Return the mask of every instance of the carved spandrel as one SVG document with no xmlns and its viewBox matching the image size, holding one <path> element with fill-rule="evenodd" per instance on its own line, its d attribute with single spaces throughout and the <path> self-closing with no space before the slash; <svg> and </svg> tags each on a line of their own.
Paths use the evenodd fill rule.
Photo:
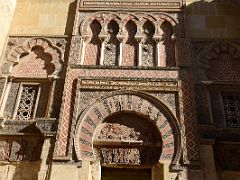
<svg viewBox="0 0 240 180">
<path fill-rule="evenodd" d="M 179 103 L 175 100 L 177 100 L 177 93 L 161 92 L 157 93 L 152 93 L 152 95 L 156 97 L 156 98 L 165 103 L 174 114 L 177 114 L 177 103 Z"/>
<path fill-rule="evenodd" d="M 80 101 L 81 105 L 78 110 L 80 112 L 81 112 L 92 102 L 98 98 L 104 97 L 105 96 L 109 94 L 111 92 L 107 91 L 87 91 L 81 90 L 80 95 Z"/>
</svg>

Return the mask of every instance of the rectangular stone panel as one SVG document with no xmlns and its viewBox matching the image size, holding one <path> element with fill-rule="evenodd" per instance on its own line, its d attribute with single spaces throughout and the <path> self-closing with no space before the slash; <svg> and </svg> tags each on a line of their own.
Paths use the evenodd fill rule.
<svg viewBox="0 0 240 180">
<path fill-rule="evenodd" d="M 5 110 L 4 116 L 8 118 L 12 118 L 14 113 L 15 104 L 17 99 L 18 92 L 20 84 L 21 83 L 15 82 L 13 82 L 9 93 L 6 105 Z"/>
<path fill-rule="evenodd" d="M 150 11 L 167 10 L 176 11 L 180 11 L 183 5 L 183 0 L 146 0 L 144 1 L 134 0 L 88 0 L 81 0 L 79 6 L 79 10 L 107 10 L 105 9 L 112 10 L 123 10 L 134 11 L 139 10 Z"/>
</svg>

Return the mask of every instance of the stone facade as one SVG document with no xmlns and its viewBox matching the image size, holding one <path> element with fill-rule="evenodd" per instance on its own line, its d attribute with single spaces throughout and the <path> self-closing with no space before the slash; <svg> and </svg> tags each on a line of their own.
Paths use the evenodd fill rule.
<svg viewBox="0 0 240 180">
<path fill-rule="evenodd" d="M 29 179 L 49 180 L 60 179 L 103 180 L 110 177 L 117 179 L 121 175 L 122 179 L 167 180 L 205 180 L 233 178 L 238 180 L 240 168 L 239 160 L 240 96 L 240 41 L 236 29 L 226 22 L 234 23 L 239 13 L 236 9 L 240 4 L 236 1 L 213 0 L 213 2 L 184 0 L 144 0 L 138 1 L 130 0 L 61 0 L 57 2 L 44 0 L 39 1 L 23 0 L 16 3 L 15 13 L 1 60 L 0 93 L 0 179 L 12 180 Z"/>
</svg>

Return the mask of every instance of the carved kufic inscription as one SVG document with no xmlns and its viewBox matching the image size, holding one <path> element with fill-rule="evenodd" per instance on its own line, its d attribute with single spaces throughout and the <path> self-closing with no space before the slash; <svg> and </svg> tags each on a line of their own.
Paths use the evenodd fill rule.
<svg viewBox="0 0 240 180">
<path fill-rule="evenodd" d="M 131 2 L 127 1 L 104 1 L 100 0 L 92 1 L 82 0 L 80 4 L 80 8 L 83 7 L 112 7 L 110 6 L 117 7 L 130 7 L 128 6 L 134 7 L 137 9 L 143 8 L 145 9 L 150 7 L 151 8 L 157 9 L 162 8 L 172 8 L 170 9 L 176 8 L 180 8 L 182 4 L 182 1 L 176 0 L 172 2 L 165 2 L 167 1 L 161 2 L 157 1 L 143 2 L 135 1 Z"/>
<path fill-rule="evenodd" d="M 172 88 L 174 91 L 177 87 L 178 89 L 178 82 L 176 81 L 158 81 L 160 80 L 152 81 L 145 81 L 130 79 L 132 80 L 120 80 L 94 79 L 80 79 L 79 81 L 80 89 L 119 89 L 119 85 L 122 88 L 131 89 L 129 88 L 138 89 L 153 89 Z"/>
</svg>

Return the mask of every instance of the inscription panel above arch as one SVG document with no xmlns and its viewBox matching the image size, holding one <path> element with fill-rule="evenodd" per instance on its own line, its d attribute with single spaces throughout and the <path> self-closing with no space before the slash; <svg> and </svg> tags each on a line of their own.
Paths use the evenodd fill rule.
<svg viewBox="0 0 240 180">
<path fill-rule="evenodd" d="M 181 9 L 185 2 L 184 0 L 167 0 L 169 1 L 163 0 L 146 0 L 142 1 L 130 0 L 114 0 L 116 1 L 110 0 L 80 0 L 79 6 L 79 10 L 103 10 L 110 9 L 108 10 L 125 9 L 137 11 L 139 10 L 150 11 L 162 10 L 177 11 L 181 11 Z"/>
</svg>

